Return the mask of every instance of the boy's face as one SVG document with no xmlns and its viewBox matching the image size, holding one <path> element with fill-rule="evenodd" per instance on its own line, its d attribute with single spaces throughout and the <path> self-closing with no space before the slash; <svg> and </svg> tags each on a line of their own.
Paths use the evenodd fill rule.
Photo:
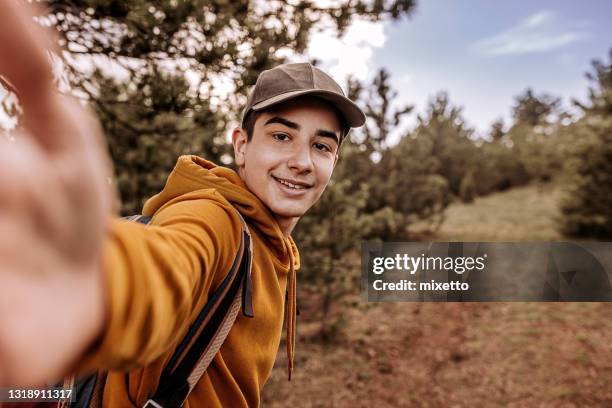
<svg viewBox="0 0 612 408">
<path fill-rule="evenodd" d="M 233 133 L 236 163 L 239 168 L 239 174 L 249 189 L 272 211 L 281 226 L 293 223 L 317 202 L 329 182 L 336 161 L 341 131 L 341 126 L 335 113 L 328 104 L 315 98 L 301 98 L 296 101 L 289 102 L 274 110 L 261 113 L 255 123 L 251 140 L 247 141 L 246 132 L 238 127 Z"/>
</svg>

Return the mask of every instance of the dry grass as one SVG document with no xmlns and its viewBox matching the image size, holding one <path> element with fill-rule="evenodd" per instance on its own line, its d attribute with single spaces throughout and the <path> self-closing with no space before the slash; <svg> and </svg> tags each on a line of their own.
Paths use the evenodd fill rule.
<svg viewBox="0 0 612 408">
<path fill-rule="evenodd" d="M 436 234 L 436 239 L 440 241 L 551 241 L 561 239 L 555 219 L 558 215 L 557 203 L 560 197 L 560 190 L 553 183 L 540 186 L 532 186 L 522 187 L 484 197 L 479 197 L 472 204 L 455 203 L 447 208 L 445 220 L 440 229 Z"/>
</svg>

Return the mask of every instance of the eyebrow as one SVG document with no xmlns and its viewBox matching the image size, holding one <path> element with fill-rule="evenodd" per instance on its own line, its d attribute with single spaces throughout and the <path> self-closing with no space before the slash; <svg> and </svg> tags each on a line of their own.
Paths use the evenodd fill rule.
<svg viewBox="0 0 612 408">
<path fill-rule="evenodd" d="M 299 130 L 302 128 L 299 124 L 279 116 L 274 116 L 265 122 L 264 126 L 270 124 L 276 123 L 281 124 L 292 129 Z M 329 130 L 321 129 L 317 129 L 316 134 L 318 136 L 334 139 L 339 145 L 339 138 L 337 133 Z"/>
</svg>

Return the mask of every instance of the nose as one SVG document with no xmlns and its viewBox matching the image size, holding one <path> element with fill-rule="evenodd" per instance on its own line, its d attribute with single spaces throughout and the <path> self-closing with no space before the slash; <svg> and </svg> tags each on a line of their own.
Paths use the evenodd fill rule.
<svg viewBox="0 0 612 408">
<path fill-rule="evenodd" d="M 300 174 L 309 173 L 313 171 L 314 166 L 309 146 L 300 143 L 295 145 L 294 150 L 293 148 L 287 163 L 289 168 L 294 171 Z"/>
</svg>

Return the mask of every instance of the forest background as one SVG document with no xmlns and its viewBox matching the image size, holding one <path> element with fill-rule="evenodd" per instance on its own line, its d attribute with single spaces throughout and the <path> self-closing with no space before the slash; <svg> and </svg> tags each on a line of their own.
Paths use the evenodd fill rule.
<svg viewBox="0 0 612 408">
<path fill-rule="evenodd" d="M 612 404 L 612 395 L 604 385 L 612 383 L 612 365 L 596 358 L 603 353 L 611 360 L 612 350 L 603 340 L 612 333 L 609 306 L 597 303 L 586 306 L 546 305 L 370 305 L 359 299 L 359 251 L 362 241 L 453 240 L 604 240 L 612 238 L 612 48 L 607 56 L 592 56 L 587 101 L 572 101 L 572 109 L 565 108 L 558 96 L 519 88 L 510 108 L 510 120 L 496 120 L 484 135 L 472 128 L 446 91 L 438 91 L 421 112 L 399 102 L 388 71 L 383 68 L 366 80 L 348 76 L 344 89 L 367 113 L 367 125 L 351 134 L 351 143 L 344 143 L 332 181 L 322 199 L 300 222 L 294 236 L 304 256 L 299 280 L 303 327 L 299 340 L 306 345 L 298 363 L 297 385 L 281 382 L 276 371 L 263 399 L 267 405 L 322 406 L 368 406 L 385 400 L 390 406 L 437 406 L 443 393 L 460 406 L 534 403 L 555 406 Z M 113 162 L 123 215 L 139 213 L 145 200 L 160 190 L 180 154 L 195 154 L 231 167 L 233 154 L 227 140 L 228 130 L 237 123 L 247 92 L 261 71 L 286 61 L 318 61 L 305 54 L 311 35 L 324 28 L 341 37 L 354 21 L 403 21 L 419 12 L 414 0 L 309 2 L 300 0 L 263 2 L 233 1 L 49 0 L 39 22 L 58 30 L 63 53 L 52 57 L 58 67 L 58 87 L 86 101 L 96 112 L 104 130 Z M 568 377 L 559 366 L 535 372 L 536 388 L 519 380 L 532 345 L 547 347 L 568 328 L 586 322 L 582 339 L 573 339 L 565 362 L 581 375 Z M 514 336 L 500 328 L 497 346 L 488 355 L 518 358 L 504 371 L 490 374 L 495 380 L 471 386 L 477 391 L 467 396 L 457 390 L 474 379 L 464 372 L 505 365 L 484 361 L 485 355 L 468 346 L 488 335 L 485 327 L 513 326 Z M 19 101 L 7 82 L 1 81 L 0 108 L 7 119 L 0 122 L 8 130 L 19 123 Z M 394 373 L 403 372 L 403 381 L 390 382 L 398 391 L 392 397 L 374 391 Z M 423 360 L 395 358 L 392 352 L 410 346 L 424 349 Z M 337 389 L 346 391 L 343 398 L 324 399 Z M 534 352 L 545 366 L 554 358 Z M 400 127 L 406 117 L 412 117 L 413 127 Z M 341 375 L 325 375 L 331 364 Z M 409 365 L 422 371 L 404 373 Z M 440 354 L 431 354 L 435 343 Z M 399 391 L 410 383 L 411 391 Z M 220 94 L 219 87 L 232 90 Z"/>
</svg>

